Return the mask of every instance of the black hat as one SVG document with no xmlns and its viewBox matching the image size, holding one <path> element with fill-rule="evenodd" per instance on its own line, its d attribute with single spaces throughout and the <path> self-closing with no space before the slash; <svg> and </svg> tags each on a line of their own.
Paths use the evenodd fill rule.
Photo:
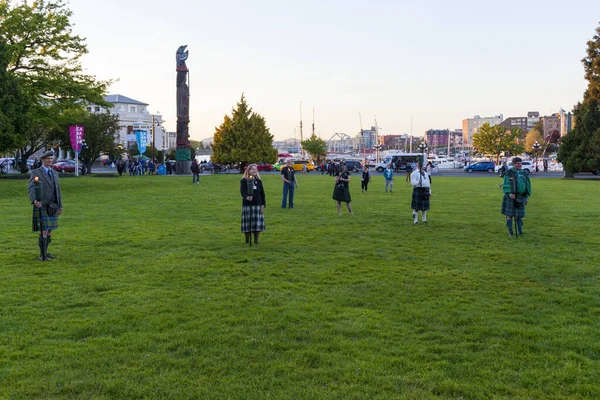
<svg viewBox="0 0 600 400">
<path fill-rule="evenodd" d="M 514 164 L 520 162 L 522 162 L 522 159 L 519 157 L 515 157 L 512 159 L 512 163 Z"/>
<path fill-rule="evenodd" d="M 40 155 L 40 159 L 43 159 L 49 157 L 54 157 L 54 153 L 53 150 L 50 150 L 45 152 Z"/>
</svg>

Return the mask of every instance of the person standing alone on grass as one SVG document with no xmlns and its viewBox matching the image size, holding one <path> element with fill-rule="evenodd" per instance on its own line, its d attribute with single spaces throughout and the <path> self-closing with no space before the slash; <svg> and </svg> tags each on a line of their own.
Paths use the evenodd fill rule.
<svg viewBox="0 0 600 400">
<path fill-rule="evenodd" d="M 193 175 L 193 184 L 199 184 L 199 180 L 200 168 L 196 159 L 194 159 L 191 164 L 190 169 Z"/>
<path fill-rule="evenodd" d="M 42 165 L 38 168 L 31 171 L 31 175 L 28 187 L 28 196 L 33 206 L 33 214 L 32 223 L 34 232 L 40 232 L 38 243 L 40 250 L 39 261 L 48 261 L 57 257 L 47 252 L 48 247 L 51 242 L 52 231 L 58 228 L 58 216 L 63 213 L 62 195 L 58 175 L 59 174 L 52 170 L 52 166 L 54 159 L 54 154 L 51 150 L 41 154 Z M 36 199 L 36 186 L 38 186 L 38 194 L 42 195 L 41 201 Z M 41 194 L 40 191 L 39 186 L 41 186 Z"/>
<path fill-rule="evenodd" d="M 266 206 L 266 200 L 263 185 L 258 172 L 258 168 L 256 164 L 250 164 L 245 171 L 242 179 L 240 183 L 240 192 L 243 200 L 242 205 L 241 231 L 245 234 L 246 243 L 251 243 L 251 234 L 254 233 L 254 243 L 258 244 L 259 233 L 266 230 L 264 219 L 264 209 Z"/>
<path fill-rule="evenodd" d="M 389 187 L 390 193 L 393 193 L 393 171 L 391 167 L 391 164 L 389 164 L 384 171 L 383 174 L 385 181 L 385 188 L 387 193 L 388 191 L 388 185 Z"/>
<path fill-rule="evenodd" d="M 406 182 L 410 182 L 412 171 L 413 173 L 413 168 L 411 163 L 407 162 L 406 167 Z"/>
<path fill-rule="evenodd" d="M 510 238 L 514 235 L 513 226 L 513 218 L 516 218 L 517 234 L 522 236 L 523 219 L 525 216 L 525 210 L 528 200 L 531 195 L 531 185 L 528 173 L 522 169 L 522 158 L 516 157 L 512 159 L 513 166 L 505 173 L 502 188 L 504 194 L 502 204 L 502 209 L 501 213 L 506 216 L 506 224 Z"/>
<path fill-rule="evenodd" d="M 365 166 L 362 177 L 361 182 L 361 191 L 364 192 L 368 190 L 368 182 L 369 184 L 371 178 L 370 176 L 369 167 L 367 166 Z"/>
<path fill-rule="evenodd" d="M 333 198 L 337 203 L 337 207 L 338 215 L 341 216 L 341 202 L 345 202 L 349 211 L 350 215 L 354 215 L 352 210 L 351 203 L 351 196 L 349 190 L 350 175 L 344 162 L 340 165 L 341 169 L 341 172 L 336 172 L 335 179 L 335 185 L 333 194 Z"/>
<path fill-rule="evenodd" d="M 412 199 L 411 206 L 413 214 L 413 220 L 414 224 L 418 224 L 418 214 L 421 213 L 422 222 L 427 224 L 427 212 L 430 208 L 431 187 L 431 183 L 427 174 L 423 169 L 423 165 L 421 162 L 418 167 L 411 174 L 411 184 L 413 187 Z"/>
<path fill-rule="evenodd" d="M 296 183 L 295 171 L 291 166 L 291 160 L 287 159 L 285 163 L 286 164 L 281 170 L 281 177 L 283 181 L 283 189 L 282 208 L 286 208 L 288 200 L 288 194 L 289 196 L 289 208 L 292 209 L 294 208 L 294 195 Z"/>
</svg>

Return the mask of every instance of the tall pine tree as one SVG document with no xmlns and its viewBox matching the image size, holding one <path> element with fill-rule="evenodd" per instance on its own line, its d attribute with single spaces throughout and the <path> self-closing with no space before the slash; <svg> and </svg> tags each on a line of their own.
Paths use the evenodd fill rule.
<svg viewBox="0 0 600 400">
<path fill-rule="evenodd" d="M 247 103 L 243 93 L 240 100 L 237 104 L 237 108 L 232 110 L 232 116 L 226 115 L 223 122 L 220 127 L 216 128 L 214 135 L 214 141 L 212 147 L 212 161 L 219 164 L 228 164 L 239 163 L 243 165 L 262 162 L 267 163 L 275 163 L 278 152 L 273 146 L 273 137 L 266 126 L 265 120 L 261 115 L 254 113 Z M 243 167 L 239 169 L 243 172 Z"/>
<path fill-rule="evenodd" d="M 592 41 L 588 41 L 587 56 L 582 61 L 585 71 L 585 77 L 588 81 L 588 87 L 585 92 L 583 101 L 577 104 L 574 109 L 575 128 L 563 138 L 559 148 L 558 159 L 563 165 L 566 175 L 579 172 L 590 171 L 600 175 L 600 27 L 598 27 Z"/>
</svg>

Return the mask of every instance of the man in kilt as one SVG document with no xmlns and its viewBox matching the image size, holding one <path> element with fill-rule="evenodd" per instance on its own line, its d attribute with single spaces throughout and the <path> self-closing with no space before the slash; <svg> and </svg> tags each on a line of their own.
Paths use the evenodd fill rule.
<svg viewBox="0 0 600 400">
<path fill-rule="evenodd" d="M 412 199 L 411 206 L 413 214 L 413 220 L 414 224 L 418 224 L 418 214 L 421 213 L 422 222 L 427 224 L 427 212 L 430 208 L 431 186 L 431 182 L 428 175 L 423 168 L 423 159 L 410 175 L 410 180 L 413 187 Z"/>
<path fill-rule="evenodd" d="M 502 208 L 501 213 L 506 216 L 506 224 L 510 238 L 514 235 L 513 226 L 513 222 L 516 222 L 518 236 L 522 234 L 523 220 L 525 216 L 525 210 L 528 200 L 531 195 L 531 184 L 527 171 L 522 169 L 522 159 L 516 156 L 513 160 L 513 166 L 505 173 L 502 188 L 504 194 L 502 204 Z M 514 217 L 517 221 L 512 221 Z"/>
<path fill-rule="evenodd" d="M 240 192 L 243 200 L 242 207 L 241 231 L 245 233 L 246 243 L 252 244 L 251 232 L 254 234 L 254 243 L 258 244 L 259 233 L 266 230 L 264 219 L 264 209 L 266 206 L 266 199 L 262 181 L 258 172 L 258 168 L 256 164 L 250 164 L 245 171 L 240 183 Z"/>
<path fill-rule="evenodd" d="M 52 170 L 52 165 L 54 161 L 54 155 L 53 151 L 47 151 L 40 156 L 42 164 L 39 168 L 31 170 L 31 175 L 28 187 L 28 195 L 33 207 L 32 227 L 34 232 L 40 232 L 38 243 L 40 250 L 40 261 L 47 261 L 57 257 L 47 252 L 48 247 L 52 240 L 52 231 L 58 228 L 58 217 L 63 211 L 62 197 L 58 173 Z M 39 202 L 36 198 L 36 185 L 39 187 L 41 184 L 43 198 Z"/>
</svg>

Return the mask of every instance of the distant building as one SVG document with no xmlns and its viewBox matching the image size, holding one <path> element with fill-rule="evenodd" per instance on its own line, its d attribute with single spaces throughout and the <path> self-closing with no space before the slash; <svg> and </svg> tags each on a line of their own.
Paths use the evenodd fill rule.
<svg viewBox="0 0 600 400">
<path fill-rule="evenodd" d="M 377 143 L 376 139 L 377 135 L 377 128 L 373 125 L 370 130 L 363 129 L 357 136 L 357 139 L 355 148 L 360 151 L 364 149 L 371 150 Z"/>
<path fill-rule="evenodd" d="M 479 115 L 475 115 L 474 118 L 464 119 L 462 122 L 463 144 L 471 144 L 473 134 L 477 133 L 479 128 L 486 123 L 490 123 L 490 126 L 494 126 L 500 124 L 503 120 L 503 114 L 489 117 L 480 117 Z"/>
<path fill-rule="evenodd" d="M 569 133 L 570 133 L 573 128 L 573 117 L 571 112 L 565 113 L 567 112 L 561 108 L 558 114 L 559 115 L 560 123 L 560 129 L 561 137 Z"/>
<path fill-rule="evenodd" d="M 447 129 L 431 129 L 425 132 L 425 139 L 427 143 L 430 148 L 441 147 L 447 148 L 449 143 L 451 147 L 462 146 L 462 130 L 460 129 L 451 130 Z"/>
<path fill-rule="evenodd" d="M 132 148 L 135 142 L 135 138 L 134 131 L 140 129 L 147 130 L 149 134 L 149 146 L 152 140 L 151 134 L 152 128 L 152 116 L 147 109 L 148 104 L 130 98 L 119 94 L 104 96 L 104 100 L 114 105 L 109 110 L 110 113 L 118 116 L 120 128 L 116 142 L 122 145 L 126 148 Z M 168 142 L 163 124 L 162 115 L 154 114 L 154 139 L 157 149 L 165 148 L 165 144 Z M 87 107 L 88 111 L 96 113 L 102 112 L 101 107 L 90 103 Z M 172 146 L 171 149 L 177 146 Z"/>
<path fill-rule="evenodd" d="M 499 124 L 497 124 L 504 127 L 508 130 L 510 130 L 515 127 L 521 129 L 522 133 L 522 135 L 526 135 L 529 130 L 528 127 L 528 118 L 526 117 L 509 117 Z"/>
<path fill-rule="evenodd" d="M 430 148 L 435 147 L 447 146 L 450 139 L 450 129 L 430 129 L 425 132 L 425 139 L 427 144 Z"/>
<path fill-rule="evenodd" d="M 539 122 L 540 116 L 539 117 L 539 112 L 535 111 L 529 111 L 527 115 L 527 131 L 529 131 L 533 129 L 535 125 Z"/>
<path fill-rule="evenodd" d="M 539 118 L 542 123 L 543 130 L 542 135 L 545 138 L 553 131 L 561 132 L 561 128 L 559 114 L 556 113 L 550 116 L 543 116 Z"/>
</svg>

